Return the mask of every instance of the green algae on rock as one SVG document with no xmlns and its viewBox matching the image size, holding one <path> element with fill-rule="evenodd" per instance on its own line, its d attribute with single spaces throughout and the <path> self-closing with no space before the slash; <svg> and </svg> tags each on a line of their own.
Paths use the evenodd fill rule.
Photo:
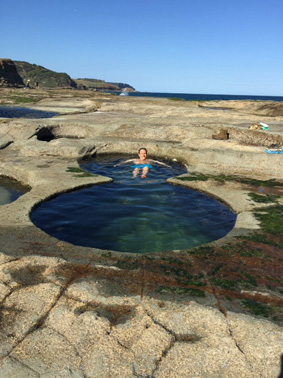
<svg viewBox="0 0 283 378">
<path fill-rule="evenodd" d="M 79 174 L 73 175 L 73 177 L 94 177 L 98 176 L 98 175 L 88 172 L 85 171 L 80 168 L 76 167 L 68 167 L 66 171 L 66 172 L 77 173 Z"/>
</svg>

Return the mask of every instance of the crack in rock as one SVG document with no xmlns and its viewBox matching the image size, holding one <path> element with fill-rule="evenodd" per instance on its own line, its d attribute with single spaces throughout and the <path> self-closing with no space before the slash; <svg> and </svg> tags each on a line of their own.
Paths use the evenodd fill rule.
<svg viewBox="0 0 283 378">
<path fill-rule="evenodd" d="M 12 262 L 15 262 L 21 260 L 21 258 L 14 258 L 14 259 L 12 258 L 7 261 L 4 261 L 0 263 L 0 265 L 1 267 Z M 1 255 L 2 255 L 1 251 L 0 254 Z"/>
<path fill-rule="evenodd" d="M 149 311 L 149 310 L 145 309 L 146 314 L 151 318 L 154 323 L 164 329 L 167 333 L 171 335 L 172 339 L 170 344 L 167 348 L 162 351 L 162 355 L 161 356 L 155 363 L 156 364 L 155 368 L 152 372 L 151 376 L 147 378 L 154 378 L 155 375 L 159 368 L 162 361 L 177 342 L 184 343 L 194 343 L 200 341 L 202 338 L 199 336 L 194 334 L 190 335 L 185 334 L 181 335 L 176 334 L 173 330 L 171 330 L 168 328 L 163 324 L 156 319 L 154 317 Z"/>
<path fill-rule="evenodd" d="M 21 338 L 13 345 L 12 349 L 8 352 L 6 356 L 10 356 L 14 349 L 20 345 L 25 339 L 28 336 L 43 325 L 46 319 L 52 310 L 56 305 L 65 292 L 71 284 L 72 283 L 72 279 L 71 279 L 65 284 L 64 288 L 57 285 L 54 285 L 59 287 L 60 291 L 54 301 L 50 306 L 48 310 L 29 328 L 22 338 Z M 21 287 L 16 290 L 13 291 L 13 293 L 18 290 L 22 289 Z M 11 295 L 12 293 L 8 294 Z"/>
<path fill-rule="evenodd" d="M 130 350 L 130 348 L 128 347 L 119 340 L 119 338 L 111 334 L 111 328 L 110 331 L 107 332 L 107 335 L 112 338 L 116 341 L 117 341 L 118 344 L 122 347 L 128 350 Z"/>
<path fill-rule="evenodd" d="M 67 342 L 74 350 L 76 354 L 80 359 L 80 363 L 79 368 L 82 372 L 84 378 L 86 378 L 86 374 L 85 369 L 83 363 L 83 357 L 79 352 L 76 345 L 71 342 L 68 338 L 68 337 L 52 327 L 53 326 L 49 326 L 51 329 L 67 341 Z"/>
<path fill-rule="evenodd" d="M 174 337 L 175 341 L 178 342 L 185 342 L 194 343 L 200 341 L 202 338 L 200 336 L 193 334 L 190 335 L 186 334 L 177 335 L 173 330 L 171 330 L 164 325 L 152 316 L 148 310 L 146 308 L 145 311 L 150 318 L 151 318 L 153 322 L 161 327 L 167 332 Z"/>
<path fill-rule="evenodd" d="M 244 350 L 241 348 L 234 335 L 234 333 L 231 327 L 226 309 L 221 305 L 221 302 L 218 294 L 217 289 L 214 285 L 211 284 L 210 280 L 209 280 L 205 271 L 202 271 L 206 279 L 208 284 L 211 288 L 214 296 L 215 296 L 217 303 L 217 307 L 220 313 L 224 316 L 228 332 L 228 333 L 232 339 L 235 344 L 236 348 L 244 355 L 245 359 L 250 367 L 251 370 L 254 371 L 254 367 L 253 365 L 248 358 Z"/>
<path fill-rule="evenodd" d="M 13 347 L 7 355 L 8 357 L 12 353 L 14 349 L 20 345 L 25 339 L 27 337 L 36 330 L 40 328 L 41 327 L 51 311 L 55 306 L 62 295 L 61 291 L 54 301 L 54 303 L 52 303 L 50 307 L 46 312 L 46 313 L 41 316 L 27 331 L 24 336 L 20 339 L 18 341 Z"/>
<path fill-rule="evenodd" d="M 4 283 L 2 283 L 3 285 L 7 287 L 8 290 L 10 290 L 10 292 L 6 294 L 3 298 L 0 303 L 0 312 L 3 308 L 3 306 L 2 306 L 6 299 L 14 292 L 12 288 L 8 285 Z"/>
<path fill-rule="evenodd" d="M 21 373 L 21 377 L 25 376 L 22 374 L 26 374 L 26 377 L 36 378 L 40 378 L 40 374 L 29 366 L 16 358 L 14 357 L 8 356 L 3 359 L 3 363 L 1 367 L 2 369 L 2 373 L 5 373 L 5 365 L 7 366 L 7 373 L 8 375 L 5 374 L 5 377 L 12 377 L 11 373 L 12 375 L 13 373 L 13 377 L 17 377 L 20 369 Z"/>
</svg>

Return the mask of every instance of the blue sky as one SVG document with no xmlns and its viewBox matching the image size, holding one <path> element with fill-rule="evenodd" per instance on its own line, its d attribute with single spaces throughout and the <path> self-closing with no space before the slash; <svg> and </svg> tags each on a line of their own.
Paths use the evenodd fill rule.
<svg viewBox="0 0 283 378">
<path fill-rule="evenodd" d="M 12 0 L 6 1 L 0 0 L 1 21 L 0 26 L 0 58 L 7 58 L 25 61 L 43 66 L 57 72 L 66 72 L 73 78 L 81 77 L 101 79 L 107 81 L 128 83 L 140 91 L 159 92 L 223 94 L 269 95 L 283 96 L 283 0 L 277 0 L 98 0 Z"/>
</svg>

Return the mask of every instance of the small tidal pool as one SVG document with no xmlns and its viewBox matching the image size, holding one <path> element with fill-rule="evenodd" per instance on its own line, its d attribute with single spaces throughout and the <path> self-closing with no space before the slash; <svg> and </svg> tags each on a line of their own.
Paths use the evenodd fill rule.
<svg viewBox="0 0 283 378">
<path fill-rule="evenodd" d="M 29 190 L 28 188 L 13 180 L 5 177 L 0 177 L 0 206 L 3 205 L 13 202 Z"/>
<path fill-rule="evenodd" d="M 28 118 L 32 119 L 43 118 L 51 118 L 58 114 L 58 113 L 46 111 L 42 111 L 28 108 L 21 107 L 7 106 L 0 106 L 0 118 Z"/>
<path fill-rule="evenodd" d="M 56 238 L 81 246 L 124 252 L 146 253 L 185 249 L 201 245 L 223 237 L 233 228 L 237 216 L 218 201 L 200 193 L 181 186 L 174 186 L 166 183 L 166 179 L 187 172 L 184 168 L 178 164 L 170 163 L 171 168 L 158 165 L 154 165 L 145 179 L 139 177 L 133 177 L 131 164 L 125 164 L 115 167 L 113 166 L 124 159 L 111 155 L 91 159 L 81 163 L 81 168 L 90 172 L 114 178 L 112 183 L 98 185 L 61 195 L 43 203 L 32 212 L 31 219 L 35 225 Z"/>
</svg>

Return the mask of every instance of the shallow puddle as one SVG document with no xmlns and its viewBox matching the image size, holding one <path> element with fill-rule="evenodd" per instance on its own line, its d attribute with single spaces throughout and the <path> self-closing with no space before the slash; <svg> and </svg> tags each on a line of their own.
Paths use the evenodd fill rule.
<svg viewBox="0 0 283 378">
<path fill-rule="evenodd" d="M 0 118 L 30 118 L 34 119 L 35 118 L 49 118 L 53 117 L 58 114 L 58 113 L 46 111 L 42 111 L 28 108 L 9 106 L 0 106 Z"/>
<path fill-rule="evenodd" d="M 8 178 L 0 177 L 0 205 L 4 205 L 12 202 L 28 191 L 28 189 L 15 181 Z"/>
</svg>

